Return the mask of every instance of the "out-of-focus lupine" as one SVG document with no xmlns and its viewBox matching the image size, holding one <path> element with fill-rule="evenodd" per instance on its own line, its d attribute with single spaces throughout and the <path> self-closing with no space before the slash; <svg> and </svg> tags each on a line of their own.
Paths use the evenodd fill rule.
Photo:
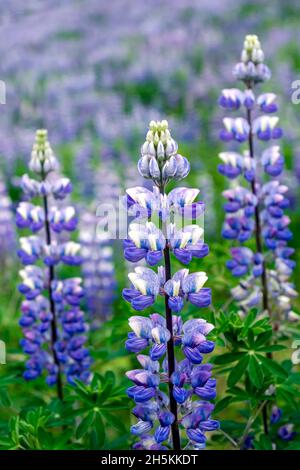
<svg viewBox="0 0 300 470">
<path fill-rule="evenodd" d="M 88 178 L 83 178 L 84 185 L 90 188 L 90 192 L 95 200 L 87 211 L 84 206 L 81 210 L 79 229 L 79 236 L 82 249 L 82 272 L 85 291 L 85 301 L 88 311 L 91 316 L 92 328 L 96 328 L 111 316 L 114 297 L 116 289 L 115 268 L 114 243 L 115 235 L 110 233 L 111 227 L 109 223 L 109 216 L 113 214 L 117 214 L 119 201 L 119 197 L 121 193 L 119 176 L 115 170 L 112 160 L 114 159 L 115 155 L 109 148 L 104 148 L 101 153 L 101 166 Z M 85 162 L 91 170 L 91 158 Z"/>
<path fill-rule="evenodd" d="M 287 423 L 280 426 L 277 431 L 277 435 L 281 440 L 285 441 L 289 441 L 293 440 L 297 433 L 294 430 L 294 424 L 290 423 Z M 275 405 L 271 408 L 270 423 L 271 426 L 276 425 L 281 421 L 283 415 L 283 411 Z"/>
<path fill-rule="evenodd" d="M 4 182 L 0 176 L 0 264 L 3 268 L 7 262 L 11 257 L 11 253 L 15 252 L 16 242 L 16 237 L 15 230 L 14 217 L 11 205 L 11 201 L 7 193 L 6 187 Z"/>
<path fill-rule="evenodd" d="M 10 1 L 8 17 L 0 36 L 0 49 L 5 80 L 12 85 L 7 89 L 9 106 L 3 114 L 0 132 L 0 154 L 6 158 L 11 171 L 18 156 L 31 147 L 30 129 L 42 120 L 47 128 L 51 128 L 52 143 L 64 144 L 95 129 L 98 135 L 111 141 L 115 139 L 128 139 L 135 129 L 140 136 L 143 132 L 142 123 L 149 112 L 149 103 L 159 114 L 165 105 L 172 109 L 184 111 L 176 127 L 184 140 L 199 134 L 199 101 L 207 105 L 200 119 L 201 127 L 207 120 L 207 113 L 213 111 L 209 99 L 211 91 L 219 89 L 221 81 L 228 72 L 228 58 L 235 46 L 235 35 L 227 33 L 238 27 L 232 12 L 233 4 L 238 14 L 243 12 L 244 0 L 215 0 L 205 4 L 192 0 L 174 0 L 169 10 L 167 0 L 154 0 L 150 3 L 138 2 L 133 11 L 127 8 L 126 20 L 120 25 L 119 20 L 126 8 L 125 0 L 116 0 L 109 5 L 97 0 L 89 0 L 83 8 L 72 0 L 66 0 L 61 5 L 45 0 L 36 7 L 28 9 L 20 17 L 20 0 Z M 272 59 L 280 49 L 286 50 L 297 35 L 297 24 L 289 24 L 289 28 L 280 28 L 279 22 L 269 23 L 267 42 L 275 47 L 269 48 Z M 275 68 L 276 78 L 284 90 L 290 90 L 293 61 L 288 59 Z M 284 10 L 280 2 L 272 2 L 272 16 L 280 18 Z M 259 29 L 263 28 L 264 20 L 263 15 L 252 15 L 251 24 Z M 66 29 L 73 29 L 76 39 L 62 41 Z M 168 17 L 168 30 L 164 35 L 163 42 L 157 40 Z M 153 10 L 161 10 L 159 18 L 152 15 Z M 41 62 L 40 52 L 42 48 L 45 59 Z M 242 20 L 237 30 L 243 30 L 244 25 Z M 190 15 L 181 14 L 187 10 L 192 11 Z M 18 21 L 18 36 L 14 29 Z M 13 48 L 15 52 L 13 58 L 9 52 Z M 149 94 L 144 91 L 153 89 L 154 93 Z M 41 20 L 47 14 L 47 23 Z M 222 47 L 226 36 L 226 48 Z M 15 129 L 12 138 L 11 125 Z M 96 47 L 101 43 L 101 51 Z"/>
<path fill-rule="evenodd" d="M 93 328 L 96 328 L 111 316 L 113 301 L 115 294 L 116 285 L 115 274 L 115 268 L 112 244 L 109 234 L 97 227 L 98 219 L 95 212 L 86 211 L 81 215 L 79 237 L 81 245 L 82 261 L 82 271 L 85 294 L 85 300 L 87 305 L 87 309 L 91 316 L 91 324 Z"/>
<path fill-rule="evenodd" d="M 21 185 L 28 202 L 21 202 L 17 208 L 16 221 L 18 228 L 30 230 L 32 235 L 21 237 L 18 255 L 24 267 L 20 272 L 22 280 L 19 289 L 25 298 L 21 307 L 22 315 L 20 321 L 24 336 L 20 343 L 24 352 L 29 355 L 24 376 L 26 380 L 36 379 L 46 370 L 48 375 L 46 380 L 49 385 L 57 384 L 58 395 L 62 399 L 63 393 L 62 373 L 69 383 L 74 383 L 74 379 L 87 381 L 90 375 L 89 368 L 91 359 L 85 346 L 87 326 L 84 321 L 84 314 L 80 309 L 80 304 L 83 294 L 80 278 L 58 279 L 56 269 L 59 263 L 74 266 L 81 264 L 80 245 L 72 241 L 60 244 L 56 236 L 64 231 L 71 232 L 77 227 L 77 214 L 72 206 L 58 208 L 53 204 L 53 200 L 62 200 L 71 192 L 72 188 L 69 178 L 51 178 L 51 173 L 57 170 L 58 164 L 47 139 L 47 131 L 39 130 L 36 134 L 36 140 L 33 147 L 29 168 L 38 178 L 33 179 L 25 173 L 22 179 Z M 36 204 L 41 200 L 41 205 Z"/>
<path fill-rule="evenodd" d="M 227 264 L 233 275 L 242 279 L 237 287 L 232 290 L 233 297 L 239 302 L 242 314 L 247 313 L 252 307 L 261 306 L 263 311 L 267 312 L 274 323 L 274 329 L 278 330 L 282 319 L 293 321 L 299 317 L 292 310 L 291 301 L 297 294 L 290 279 L 295 263 L 290 258 L 295 250 L 287 246 L 292 234 L 289 228 L 290 218 L 283 212 L 290 204 L 287 196 L 288 188 L 278 180 L 284 168 L 284 158 L 277 143 L 270 145 L 259 156 L 256 141 L 269 142 L 278 140 L 282 136 L 282 131 L 278 124 L 276 97 L 275 93 L 266 93 L 255 95 L 257 85 L 268 80 L 271 75 L 269 68 L 264 63 L 264 55 L 257 36 L 246 36 L 240 62 L 234 68 L 234 76 L 244 84 L 244 90 L 235 88 L 223 90 L 219 103 L 224 109 L 232 111 L 243 110 L 243 117 L 224 117 L 224 127 L 220 135 L 222 140 L 226 142 L 234 141 L 246 144 L 243 153 L 228 151 L 219 154 L 222 162 L 219 166 L 219 171 L 232 181 L 230 189 L 226 190 L 223 194 L 227 201 L 224 206 L 226 217 L 223 229 L 223 237 L 238 242 L 231 251 L 232 258 Z M 255 247 L 250 248 L 244 243 L 255 238 Z M 236 181 L 238 177 L 243 177 L 244 183 Z"/>
<path fill-rule="evenodd" d="M 134 449 L 181 449 L 181 439 L 187 448 L 201 449 L 205 447 L 206 439 L 205 433 L 218 428 L 220 423 L 210 418 L 214 407 L 210 401 L 216 397 L 216 381 L 211 375 L 212 365 L 202 363 L 204 354 L 212 352 L 215 343 L 206 337 L 214 327 L 203 319 L 192 319 L 183 323 L 180 313 L 187 301 L 198 307 L 208 307 L 211 301 L 211 290 L 204 286 L 207 280 L 206 272 L 189 273 L 189 269 L 182 269 L 171 275 L 171 254 L 187 266 L 193 257 L 202 258 L 208 254 L 208 247 L 203 241 L 203 229 L 197 224 L 184 225 L 187 220 L 196 219 L 204 210 L 203 202 L 194 202 L 200 190 L 181 187 L 166 193 L 166 187 L 169 181 L 178 181 L 186 177 L 190 170 L 189 160 L 177 153 L 178 147 L 170 133 L 167 121 L 151 121 L 138 165 L 139 174 L 155 183 L 152 191 L 142 187 L 128 188 L 126 201 L 130 212 L 136 214 L 137 218 L 129 227 L 128 239 L 124 241 L 124 256 L 128 261 L 137 262 L 144 258 L 150 267 L 163 262 L 156 270 L 140 266 L 128 275 L 133 287 L 123 289 L 123 297 L 136 311 L 141 311 L 154 304 L 158 295 L 165 298 L 165 316 L 155 312 L 147 316 L 133 316 L 128 320 L 132 331 L 128 336 L 126 348 L 136 354 L 141 368 L 128 372 L 127 376 L 134 384 L 128 390 L 128 396 L 137 403 L 132 413 L 139 419 L 130 431 L 139 438 Z M 168 383 L 168 395 L 164 390 Z"/>
</svg>

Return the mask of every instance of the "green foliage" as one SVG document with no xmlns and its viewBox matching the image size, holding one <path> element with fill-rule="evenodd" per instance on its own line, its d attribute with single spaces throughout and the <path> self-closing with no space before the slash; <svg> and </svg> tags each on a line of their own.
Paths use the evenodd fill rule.
<svg viewBox="0 0 300 470">
<path fill-rule="evenodd" d="M 270 409 L 269 403 L 275 403 L 288 409 L 298 410 L 299 406 L 296 398 L 299 394 L 299 388 L 300 382 L 299 373 L 293 372 L 291 362 L 279 359 L 288 346 L 281 341 L 273 342 L 273 331 L 269 318 L 258 316 L 257 310 L 252 310 L 245 318 L 241 318 L 237 312 L 233 311 L 229 313 L 221 312 L 216 316 L 217 335 L 221 348 L 213 360 L 215 367 L 220 375 L 225 375 L 227 389 L 221 400 L 216 405 L 215 412 L 223 423 L 222 414 L 227 412 L 227 408 L 239 406 L 239 413 L 244 416 L 246 424 L 250 422 L 249 433 L 253 432 L 256 437 L 253 443 L 253 447 L 258 450 L 272 450 L 272 443 L 285 449 L 289 444 L 281 441 L 274 430 L 271 430 L 274 435 L 270 437 L 262 433 L 261 418 L 262 404 L 266 403 L 267 414 Z M 237 446 L 242 434 L 240 423 L 232 420 L 228 429 L 228 422 L 224 421 L 226 426 L 221 428 L 236 438 Z M 244 408 L 245 403 L 249 405 Z M 261 411 L 256 415 L 257 410 Z"/>
<path fill-rule="evenodd" d="M 115 441 L 119 446 L 123 441 L 128 440 L 129 420 L 128 398 L 124 393 L 124 387 L 115 384 L 115 375 L 111 372 L 107 372 L 103 375 L 95 374 L 91 384 L 87 385 L 77 382 L 76 386 L 67 388 L 64 403 L 57 399 L 53 399 L 48 403 L 37 400 L 33 400 L 22 410 L 11 409 L 12 416 L 5 425 L 0 426 L 0 448 L 10 450 L 52 450 L 75 449 L 97 449 L 106 448 L 106 439 L 110 439 L 107 448 L 112 448 Z M 5 396 L 6 407 L 11 405 L 11 400 Z M 8 382 L 8 378 L 1 380 L 1 386 Z M 14 380 L 10 380 L 11 385 Z"/>
</svg>

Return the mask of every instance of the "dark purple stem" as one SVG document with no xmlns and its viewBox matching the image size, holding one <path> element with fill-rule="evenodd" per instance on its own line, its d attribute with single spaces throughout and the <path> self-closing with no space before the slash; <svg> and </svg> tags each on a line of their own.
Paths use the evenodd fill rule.
<svg viewBox="0 0 300 470">
<path fill-rule="evenodd" d="M 180 437 L 178 423 L 177 403 L 173 395 L 173 384 L 171 381 L 171 377 L 175 369 L 175 359 L 174 344 L 173 331 L 172 316 L 172 312 L 168 304 L 168 295 L 165 295 L 165 302 L 166 324 L 171 336 L 167 344 L 168 373 L 169 379 L 168 384 L 169 390 L 170 406 L 170 410 L 173 414 L 175 418 L 171 428 L 172 430 L 173 450 L 180 450 Z M 167 246 L 164 250 L 165 270 L 166 278 L 166 282 L 171 278 L 171 274 L 170 257 L 169 249 Z"/>
<path fill-rule="evenodd" d="M 271 313 L 269 308 L 268 293 L 267 277 L 266 272 L 265 260 L 263 258 L 263 262 L 261 278 L 262 287 L 263 303 L 262 301 L 263 310 L 267 311 L 270 318 L 271 318 Z M 261 233 L 261 223 L 260 218 L 259 203 L 255 207 L 255 235 L 257 252 L 261 254 L 263 250 L 262 246 Z M 248 140 L 250 157 L 253 159 L 255 158 L 254 153 L 253 134 L 252 123 L 252 114 L 250 108 L 247 111 L 247 119 L 249 126 L 249 135 Z M 262 415 L 264 431 L 267 436 L 269 432 L 268 427 L 268 418 L 267 401 L 266 404 L 262 409 Z M 251 182 L 251 187 L 253 195 L 257 196 L 256 185 L 256 179 L 255 176 Z M 271 353 L 266 355 L 270 358 L 272 357 Z M 252 88 L 250 84 L 249 89 Z"/>
<path fill-rule="evenodd" d="M 170 338 L 167 344 L 168 379 L 169 378 L 168 382 L 170 405 L 170 410 L 173 414 L 175 419 L 171 427 L 173 445 L 173 449 L 177 451 L 181 449 L 179 428 L 178 423 L 178 416 L 177 403 L 173 395 L 173 384 L 171 381 L 171 377 L 175 369 L 175 358 L 174 343 L 173 332 L 172 311 L 169 306 L 168 303 L 169 296 L 166 293 L 165 298 L 165 305 L 166 325 L 168 330 L 170 334 Z M 166 282 L 171 279 L 171 268 L 170 253 L 168 241 L 166 238 L 166 246 L 164 249 L 165 277 Z M 162 185 L 159 190 L 164 194 L 164 189 Z M 165 232 L 165 236 L 167 235 Z"/>
<path fill-rule="evenodd" d="M 265 262 L 263 259 L 263 267 L 261 276 L 263 299 L 263 309 L 267 311 L 269 316 L 271 316 L 271 313 L 269 309 L 268 296 L 268 289 Z M 261 226 L 259 210 L 259 203 L 255 207 L 255 235 L 257 251 L 258 253 L 262 254 L 263 248 L 262 250 L 261 231 Z M 250 128 L 248 141 L 249 145 L 249 153 L 251 158 L 254 159 L 253 133 L 252 132 L 252 119 L 251 110 L 247 110 L 247 120 Z M 252 193 L 257 197 L 256 186 L 256 182 L 255 178 L 251 181 L 251 185 Z"/>
<path fill-rule="evenodd" d="M 48 291 L 50 306 L 50 310 L 52 315 L 51 326 L 51 348 L 54 362 L 58 369 L 57 374 L 57 393 L 60 400 L 63 400 L 63 393 L 60 362 L 59 362 L 55 348 L 55 344 L 58 338 L 57 335 L 57 322 L 56 313 L 55 302 L 53 301 L 52 282 L 55 278 L 54 266 L 50 266 L 49 269 L 48 287 Z M 43 198 L 43 202 L 45 221 L 45 225 L 46 241 L 47 245 L 51 246 L 51 232 L 49 223 L 48 218 L 48 199 L 46 195 Z M 44 180 L 44 174 L 43 177 Z"/>
</svg>

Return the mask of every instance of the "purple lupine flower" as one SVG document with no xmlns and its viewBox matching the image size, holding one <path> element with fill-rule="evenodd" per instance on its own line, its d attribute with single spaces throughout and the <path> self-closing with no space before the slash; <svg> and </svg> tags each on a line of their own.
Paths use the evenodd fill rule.
<svg viewBox="0 0 300 470">
<path fill-rule="evenodd" d="M 289 423 L 289 424 L 284 425 L 279 428 L 277 433 L 279 438 L 283 440 L 284 441 L 291 441 L 295 437 L 297 433 L 294 430 L 294 424 Z"/>
<path fill-rule="evenodd" d="M 60 281 L 56 276 L 55 266 L 60 263 L 76 266 L 81 263 L 80 245 L 72 241 L 61 242 L 57 235 L 63 231 L 72 232 L 78 223 L 75 209 L 71 206 L 63 208 L 51 204 L 57 199 L 63 199 L 71 192 L 71 182 L 66 178 L 57 179 L 52 183 L 51 173 L 58 169 L 58 164 L 47 139 L 47 131 L 41 130 L 36 132 L 36 138 L 29 165 L 30 170 L 39 175 L 39 182 L 24 174 L 21 183 L 25 196 L 28 200 L 39 197 L 44 205 L 39 206 L 27 201 L 20 203 L 16 213 L 17 227 L 29 229 L 35 234 L 20 238 L 20 247 L 18 255 L 24 267 L 19 273 L 22 279 L 18 290 L 26 297 L 21 306 L 22 315 L 19 323 L 22 328 L 24 337 L 21 341 L 22 348 L 29 357 L 25 366 L 24 379 L 32 380 L 47 372 L 47 385 L 57 384 L 59 398 L 62 398 L 62 373 L 66 376 L 68 382 L 74 384 L 76 380 L 89 381 L 91 359 L 85 346 L 87 327 L 84 320 L 84 314 L 80 309 L 80 304 L 83 294 L 80 278 L 68 278 Z M 39 261 L 39 266 L 34 264 Z"/>
<path fill-rule="evenodd" d="M 159 292 L 160 285 L 158 276 L 155 272 L 148 268 L 139 266 L 135 268 L 135 272 L 128 275 L 129 278 L 134 288 L 127 288 L 123 290 L 123 298 L 127 301 L 131 303 L 132 307 L 136 310 L 143 310 L 147 307 L 153 305 L 157 296 Z"/>
<path fill-rule="evenodd" d="M 276 424 L 279 422 L 282 416 L 282 409 L 278 408 L 275 404 L 271 409 L 270 422 L 271 425 Z"/>
<path fill-rule="evenodd" d="M 141 226 L 140 224 L 132 223 L 128 233 L 130 239 L 124 240 L 124 256 L 127 261 L 133 262 L 137 262 L 145 258 L 150 267 L 160 262 L 163 256 L 163 250 L 165 246 L 165 238 L 161 231 L 152 222 L 148 222 L 145 226 Z"/>
<path fill-rule="evenodd" d="M 189 320 L 183 323 L 179 314 L 187 301 L 199 307 L 208 307 L 211 302 L 211 290 L 204 286 L 207 280 L 206 272 L 189 273 L 189 269 L 181 269 L 171 275 L 170 255 L 185 265 L 189 264 L 193 257 L 201 258 L 207 255 L 209 250 L 203 239 L 204 231 L 197 223 L 204 210 L 204 203 L 194 201 L 200 190 L 185 187 L 175 188 L 167 194 L 165 190 L 167 182 L 184 178 L 189 171 L 189 164 L 186 158 L 177 153 L 178 145 L 171 136 L 167 121 L 156 122 L 151 121 L 138 165 L 138 169 L 141 175 L 153 181 L 155 185 L 152 191 L 142 186 L 128 189 L 125 201 L 130 215 L 135 218 L 129 227 L 128 237 L 124 242 L 124 256 L 128 261 L 137 262 L 143 260 L 151 267 L 164 261 L 164 266 L 158 266 L 157 271 L 146 266 L 138 266 L 128 276 L 133 286 L 123 289 L 123 298 L 138 312 L 153 306 L 160 295 L 165 298 L 165 316 L 155 313 L 145 316 L 130 316 L 129 323 L 132 330 L 128 335 L 126 349 L 136 354 L 140 367 L 128 372 L 127 377 L 134 383 L 126 392 L 136 403 L 133 413 L 139 421 L 131 427 L 131 433 L 139 438 L 133 449 L 165 450 L 170 448 L 181 449 L 180 439 L 186 440 L 187 448 L 205 448 L 206 432 L 219 428 L 219 422 L 210 419 L 214 406 L 210 401 L 216 397 L 216 382 L 211 373 L 212 366 L 203 362 L 204 356 L 214 350 L 214 342 L 207 338 L 214 326 L 201 319 Z M 168 383 L 169 394 L 163 393 L 163 383 Z M 180 350 L 185 359 L 181 361 L 175 355 Z"/>
<path fill-rule="evenodd" d="M 141 352 L 149 346 L 151 346 L 149 353 L 150 360 L 156 361 L 162 357 L 166 352 L 167 343 L 170 338 L 170 334 L 166 327 L 165 319 L 158 314 L 151 314 L 150 318 L 137 316 L 130 317 L 129 324 L 133 331 L 133 333 L 129 333 L 126 343 L 126 349 L 132 352 Z"/>
<path fill-rule="evenodd" d="M 169 219 L 172 213 L 196 219 L 203 214 L 205 208 L 203 202 L 193 202 L 199 193 L 199 189 L 186 188 L 182 187 L 173 189 L 168 195 L 159 193 L 159 187 L 153 187 L 152 191 L 143 187 L 134 187 L 136 188 L 131 188 L 126 191 L 127 195 L 126 202 L 129 209 L 129 214 L 137 218 L 148 218 L 153 215 L 157 214 L 162 221 Z"/>
<path fill-rule="evenodd" d="M 298 316 L 292 311 L 291 301 L 297 294 L 293 285 L 289 280 L 295 264 L 290 258 L 293 252 L 286 246 L 293 235 L 289 229 L 290 219 L 285 214 L 285 209 L 289 206 L 288 187 L 276 179 L 283 173 L 284 159 L 279 146 L 272 143 L 262 153 L 261 157 L 256 156 L 255 139 L 267 142 L 279 139 L 283 133 L 278 124 L 279 118 L 272 114 L 278 111 L 275 93 L 264 93 L 259 95 L 255 93 L 257 84 L 268 80 L 271 74 L 264 62 L 264 55 L 257 36 L 246 36 L 240 63 L 234 68 L 234 75 L 245 84 L 244 89 L 225 89 L 219 100 L 220 105 L 227 110 L 243 112 L 241 116 L 224 118 L 224 130 L 220 133 L 223 141 L 235 140 L 239 142 L 248 141 L 248 150 L 241 153 L 235 150 L 220 153 L 221 162 L 218 171 L 232 181 L 231 188 L 223 193 L 227 201 L 224 206 L 226 216 L 222 232 L 224 238 L 238 241 L 241 246 L 236 246 L 231 250 L 232 258 L 226 264 L 234 276 L 242 277 L 239 286 L 232 290 L 233 297 L 237 300 L 241 308 L 242 315 L 254 306 L 262 305 L 262 309 L 278 319 L 278 315 L 293 322 Z M 244 245 L 250 238 L 255 238 L 255 248 Z M 249 186 L 237 182 L 238 179 L 245 179 Z"/>
</svg>

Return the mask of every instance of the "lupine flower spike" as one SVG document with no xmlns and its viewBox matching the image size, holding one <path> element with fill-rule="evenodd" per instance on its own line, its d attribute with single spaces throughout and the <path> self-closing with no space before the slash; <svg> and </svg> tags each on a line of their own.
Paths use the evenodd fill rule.
<svg viewBox="0 0 300 470">
<path fill-rule="evenodd" d="M 146 267 L 139 266 L 128 275 L 133 287 L 123 289 L 123 297 L 138 312 L 153 306 L 160 295 L 165 299 L 165 316 L 155 312 L 147 316 L 133 316 L 128 320 L 131 328 L 126 345 L 127 350 L 136 353 L 140 368 L 128 372 L 127 376 L 133 383 L 127 393 L 136 403 L 133 413 L 139 421 L 131 427 L 131 432 L 139 438 L 134 449 L 181 449 L 181 442 L 186 448 L 201 449 L 205 447 L 207 431 L 218 429 L 220 423 L 210 418 L 214 407 L 211 401 L 216 397 L 216 381 L 211 375 L 212 365 L 203 362 L 204 356 L 214 350 L 214 342 L 207 337 L 214 327 L 203 318 L 191 319 L 183 323 L 180 313 L 187 302 L 199 307 L 208 307 L 211 301 L 211 290 L 205 286 L 208 277 L 205 272 L 189 273 L 188 268 L 181 269 L 172 275 L 171 270 L 172 255 L 187 266 L 192 258 L 202 258 L 208 254 L 208 247 L 203 241 L 203 229 L 194 222 L 180 227 L 177 222 L 202 215 L 205 208 L 203 202 L 194 202 L 200 190 L 181 187 L 166 193 L 167 183 L 172 180 L 181 180 L 190 172 L 189 160 L 179 154 L 177 144 L 171 136 L 167 121 L 156 122 L 151 121 L 137 168 L 142 176 L 153 181 L 154 186 L 152 191 L 142 187 L 128 188 L 126 201 L 129 211 L 138 215 L 129 228 L 128 239 L 124 241 L 124 256 L 128 261 L 137 262 L 143 259 L 151 267 L 163 262 L 156 270 Z M 168 395 L 163 389 L 168 383 Z"/>
<path fill-rule="evenodd" d="M 46 382 L 50 385 L 56 384 L 59 397 L 63 397 L 62 374 L 66 376 L 68 383 L 74 383 L 74 379 L 87 381 L 90 375 L 89 368 L 91 361 L 88 351 L 84 345 L 86 338 L 84 334 L 87 330 L 84 320 L 84 315 L 80 308 L 80 302 L 83 295 L 80 278 L 71 278 L 60 280 L 57 276 L 56 267 L 61 263 L 75 266 L 81 264 L 80 245 L 72 241 L 59 244 L 58 235 L 63 231 L 71 232 L 76 228 L 77 220 L 76 212 L 72 206 L 58 209 L 52 202 L 63 199 L 73 190 L 68 178 L 55 178 L 53 183 L 50 174 L 58 169 L 58 162 L 54 155 L 47 139 L 47 131 L 39 130 L 36 134 L 36 140 L 33 148 L 29 165 L 30 170 L 37 175 L 38 179 L 32 179 L 26 173 L 22 179 L 22 188 L 27 200 L 41 200 L 41 206 L 31 202 L 21 202 L 17 208 L 16 222 L 19 229 L 29 229 L 34 234 L 20 238 L 20 247 L 18 255 L 24 267 L 20 272 L 22 280 L 19 289 L 25 298 L 21 307 L 22 315 L 19 323 L 23 330 L 24 338 L 21 342 L 24 352 L 29 355 L 24 376 L 26 380 L 33 380 L 40 376 L 44 370 L 48 372 Z"/>
<path fill-rule="evenodd" d="M 98 219 L 94 213 L 85 210 L 81 217 L 80 230 L 79 236 L 82 249 L 82 270 L 87 310 L 91 316 L 91 325 L 93 329 L 97 328 L 104 322 L 111 317 L 113 300 L 114 300 L 116 286 L 113 250 L 111 244 L 111 240 L 108 234 L 97 227 Z"/>
<path fill-rule="evenodd" d="M 224 128 L 219 135 L 224 142 L 235 141 L 246 144 L 244 153 L 230 151 L 219 154 L 222 161 L 218 170 L 232 181 L 231 188 L 223 193 L 227 201 L 224 206 L 226 214 L 222 237 L 240 242 L 231 249 L 232 259 L 227 262 L 227 266 L 234 276 L 242 278 L 238 286 L 232 290 L 233 297 L 240 305 L 240 315 L 244 316 L 252 307 L 258 307 L 261 313 L 269 314 L 275 332 L 281 329 L 282 320 L 294 321 L 298 316 L 292 311 L 291 299 L 297 295 L 294 286 L 289 279 L 295 264 L 290 258 L 294 251 L 286 245 L 293 235 L 288 227 L 291 219 L 283 213 L 290 203 L 287 194 L 288 188 L 277 180 L 284 168 L 284 158 L 278 145 L 273 144 L 258 155 L 258 142 L 275 142 L 282 136 L 282 131 L 278 124 L 276 97 L 275 93 L 266 93 L 255 95 L 257 85 L 268 80 L 271 75 L 269 68 L 264 63 L 264 54 L 257 36 L 248 35 L 245 40 L 240 62 L 234 68 L 234 76 L 243 82 L 244 89 L 224 89 L 218 103 L 224 108 L 233 111 L 243 109 L 244 117 L 224 118 Z M 262 409 L 264 428 L 264 432 L 268 435 L 267 403 Z M 247 245 L 247 241 L 254 237 L 254 250 Z M 236 181 L 239 177 L 247 181 L 243 184 Z M 269 353 L 267 357 L 271 358 L 273 354 Z"/>
<path fill-rule="evenodd" d="M 292 311 L 291 299 L 297 295 L 294 286 L 289 279 L 295 264 L 290 258 L 294 250 L 286 245 L 293 236 L 289 228 L 290 218 L 283 213 L 290 203 L 287 197 L 288 187 L 281 183 L 278 178 L 282 173 L 284 165 L 284 158 L 276 141 L 281 137 L 282 131 L 278 124 L 276 97 L 275 93 L 266 93 L 255 95 L 257 85 L 268 80 L 271 75 L 269 68 L 264 63 L 264 55 L 257 36 L 246 36 L 240 62 L 234 68 L 234 76 L 244 84 L 244 90 L 235 88 L 223 90 L 219 103 L 224 108 L 231 111 L 240 110 L 244 111 L 244 117 L 224 118 L 224 128 L 219 135 L 224 142 L 235 141 L 246 144 L 244 152 L 228 151 L 219 154 L 222 161 L 218 170 L 231 181 L 231 188 L 223 193 L 227 201 L 224 206 L 226 216 L 223 231 L 223 238 L 238 241 L 240 245 L 231 249 L 232 259 L 226 264 L 234 276 L 243 278 L 232 292 L 233 296 L 239 303 L 242 315 L 246 314 L 253 306 L 260 306 L 273 319 L 275 331 L 280 329 L 281 320 L 295 321 L 299 316 Z M 273 143 L 259 155 L 257 149 L 259 141 Z M 245 245 L 253 236 L 255 240 L 255 250 L 251 249 Z M 246 184 L 238 183 L 238 178 L 246 179 Z"/>
</svg>

